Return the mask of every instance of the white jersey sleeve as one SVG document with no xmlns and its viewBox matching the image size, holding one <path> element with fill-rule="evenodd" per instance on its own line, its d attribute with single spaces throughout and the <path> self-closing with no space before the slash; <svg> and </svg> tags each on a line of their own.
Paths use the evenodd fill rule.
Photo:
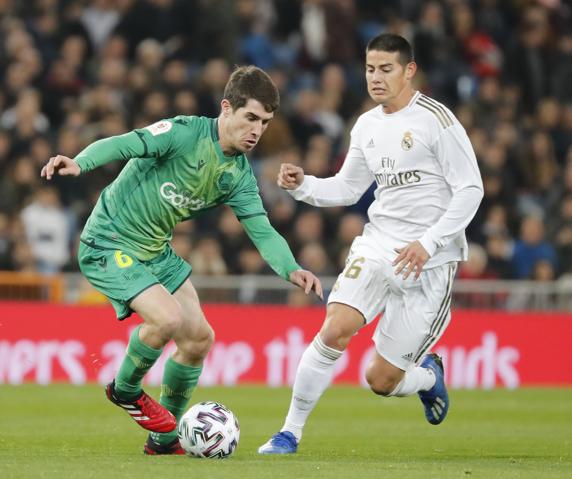
<svg viewBox="0 0 572 479">
<path fill-rule="evenodd" d="M 287 191 L 297 200 L 302 201 L 320 207 L 349 206 L 357 202 L 374 181 L 374 177 L 367 164 L 361 148 L 354 139 L 354 128 L 349 149 L 341 169 L 335 176 L 327 178 L 320 178 L 310 175 L 305 175 L 303 183 L 296 189 Z"/>
<path fill-rule="evenodd" d="M 474 216 L 483 197 L 483 185 L 474 151 L 465 130 L 460 124 L 456 123 L 442 132 L 434 143 L 432 149 L 442 168 L 443 175 L 452 192 L 451 200 L 445 212 L 436 223 L 431 226 L 419 240 L 431 257 L 438 248 L 442 248 L 464 231 Z"/>
</svg>

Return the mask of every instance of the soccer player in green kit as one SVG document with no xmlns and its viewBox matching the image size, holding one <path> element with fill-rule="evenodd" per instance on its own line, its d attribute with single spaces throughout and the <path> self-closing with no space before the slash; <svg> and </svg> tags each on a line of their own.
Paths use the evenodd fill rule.
<svg viewBox="0 0 572 479">
<path fill-rule="evenodd" d="M 77 176 L 117 159 L 129 160 L 119 176 L 104 189 L 82 233 L 78 256 L 80 268 L 91 284 L 109 298 L 120 321 L 136 311 L 145 321 L 132 332 L 126 354 L 115 378 L 106 388 L 107 397 L 127 412 L 141 426 L 151 432 L 143 449 L 146 454 L 183 454 L 177 438 L 177 421 L 187 409 L 191 394 L 198 382 L 204 360 L 214 341 L 214 334 L 201 309 L 196 291 L 189 279 L 191 266 L 175 254 L 169 243 L 175 225 L 222 204 L 230 206 L 263 257 L 278 275 L 304 289 L 307 295 L 313 290 L 321 299 L 323 295 L 321 283 L 313 274 L 300 268 L 286 242 L 270 224 L 260 198 L 255 177 L 245 155 L 255 147 L 279 105 L 279 91 L 265 72 L 253 65 L 235 69 L 227 83 L 218 118 L 183 116 L 162 120 L 145 128 L 94 142 L 72 159 L 61 155 L 55 156 L 42 168 L 41 175 L 49 180 L 56 174 Z M 159 403 L 142 391 L 142 379 L 158 358 L 163 348 L 173 338 L 177 349 L 165 364 Z"/>
</svg>

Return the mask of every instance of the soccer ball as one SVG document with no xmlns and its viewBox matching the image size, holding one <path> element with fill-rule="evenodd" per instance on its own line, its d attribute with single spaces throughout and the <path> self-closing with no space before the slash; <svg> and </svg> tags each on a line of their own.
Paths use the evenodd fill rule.
<svg viewBox="0 0 572 479">
<path fill-rule="evenodd" d="M 184 414 L 179 423 L 178 430 L 178 435 L 181 446 L 188 455 L 196 457 L 224 459 L 231 456 L 235 450 L 238 444 L 240 433 L 238 421 L 233 412 L 221 404 L 210 401 L 199 403 L 193 406 Z"/>
</svg>

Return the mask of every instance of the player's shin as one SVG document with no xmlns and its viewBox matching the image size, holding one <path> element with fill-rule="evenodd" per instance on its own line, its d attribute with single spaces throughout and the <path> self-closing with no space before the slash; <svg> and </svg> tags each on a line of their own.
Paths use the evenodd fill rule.
<svg viewBox="0 0 572 479">
<path fill-rule="evenodd" d="M 430 389 L 435 383 L 435 375 L 431 370 L 420 367 L 416 367 L 405 373 L 404 378 L 388 396 L 403 397 L 412 395 L 420 391 L 425 391 Z"/>
<path fill-rule="evenodd" d="M 309 416 L 323 393 L 330 384 L 332 380 L 336 360 L 341 356 L 343 352 L 326 346 L 318 334 L 305 351 L 299 363 L 293 388 L 293 392 L 290 407 L 282 431 L 289 431 L 300 441 L 302 434 L 302 430 Z"/>
<path fill-rule="evenodd" d="M 127 349 L 126 355 L 123 360 L 115 380 L 114 390 L 118 397 L 122 400 L 128 401 L 137 397 L 141 394 L 142 386 L 141 388 L 142 379 L 160 356 L 162 349 L 155 349 L 141 341 L 139 334 L 141 325 L 133 330 Z"/>
<path fill-rule="evenodd" d="M 181 364 L 176 362 L 173 358 L 169 358 L 166 362 L 162 381 L 160 399 L 160 404 L 170 411 L 176 417 L 177 423 L 186 411 L 193 391 L 196 387 L 202 370 L 202 366 L 195 367 Z M 177 436 L 177 428 L 174 431 L 161 434 L 152 432 L 151 436 L 154 442 L 160 445 L 166 445 L 172 442 Z"/>
</svg>

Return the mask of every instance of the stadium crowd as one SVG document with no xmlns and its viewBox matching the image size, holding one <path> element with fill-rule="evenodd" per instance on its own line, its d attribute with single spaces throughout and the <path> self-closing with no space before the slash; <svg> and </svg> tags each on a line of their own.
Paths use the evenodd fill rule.
<svg viewBox="0 0 572 479">
<path fill-rule="evenodd" d="M 307 173 L 326 177 L 338 171 L 347 148 L 350 129 L 358 115 L 374 106 L 365 91 L 363 55 L 367 40 L 381 31 L 400 33 L 413 43 L 419 68 L 415 87 L 451 107 L 467 130 L 479 160 L 486 196 L 468 232 L 471 260 L 459 269 L 460 278 L 534 279 L 547 282 L 572 272 L 572 6 L 566 1 L 418 0 L 39 0 L 24 2 L 4 0 L 0 2 L 0 185 L 0 269 L 47 273 L 77 270 L 75 255 L 79 233 L 102 188 L 114 179 L 124 164 L 119 161 L 77 178 L 57 178 L 51 185 L 40 179 L 40 166 L 57 153 L 72 157 L 94 140 L 123 133 L 178 114 L 217 116 L 224 86 L 234 65 L 253 63 L 269 71 L 281 93 L 281 107 L 251 158 L 272 224 L 287 238 L 301 265 L 320 276 L 336 274 L 343 267 L 349 244 L 364 226 L 371 190 L 352 208 L 319 210 L 295 202 L 275 185 L 280 162 L 301 164 Z M 213 275 L 270 273 L 230 210 L 222 208 L 216 213 L 178 226 L 173 239 L 174 250 L 190 261 L 196 273 Z"/>
</svg>

